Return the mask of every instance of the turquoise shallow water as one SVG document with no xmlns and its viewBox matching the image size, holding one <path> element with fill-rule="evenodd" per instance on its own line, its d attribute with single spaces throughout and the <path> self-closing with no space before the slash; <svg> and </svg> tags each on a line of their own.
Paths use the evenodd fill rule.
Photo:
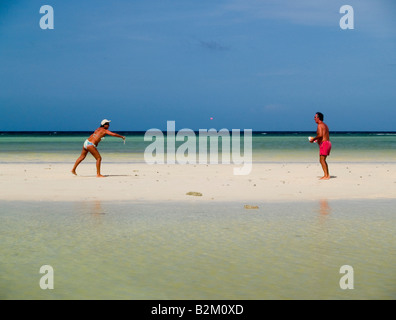
<svg viewBox="0 0 396 320">
<path fill-rule="evenodd" d="M 394 209 L 396 200 L 332 201 L 323 200 L 318 202 L 284 203 L 257 203 L 259 210 L 246 210 L 241 203 L 216 204 L 182 203 L 80 202 L 1 202 L 0 221 L 0 299 L 258 299 L 396 299 L 395 245 L 396 217 Z M 41 265 L 51 265 L 54 270 L 54 290 L 42 290 L 38 284 L 42 276 L 39 272 Z M 341 290 L 339 283 L 342 276 L 339 271 L 342 265 L 351 265 L 354 271 L 354 290 Z"/>
<path fill-rule="evenodd" d="M 28 133 L 22 134 L 0 133 L 0 162 L 74 162 L 81 152 L 83 142 L 91 133 Z M 329 160 L 334 161 L 396 162 L 396 134 L 392 133 L 332 133 L 331 138 L 333 147 Z M 316 162 L 318 157 L 318 145 L 308 143 L 307 137 L 316 133 L 305 132 L 303 133 L 254 133 L 252 140 L 252 155 L 253 161 L 285 162 Z M 125 146 L 121 139 L 108 136 L 100 143 L 99 149 L 105 162 L 144 162 L 144 151 L 153 142 L 144 140 L 144 133 L 123 133 L 127 138 Z M 176 149 L 184 142 L 176 142 Z M 199 152 L 198 143 L 199 138 L 197 133 L 197 152 Z M 220 142 L 219 143 L 219 153 L 223 150 Z M 93 161 L 93 157 L 88 157 L 86 161 Z M 243 139 L 240 145 L 243 151 Z"/>
</svg>

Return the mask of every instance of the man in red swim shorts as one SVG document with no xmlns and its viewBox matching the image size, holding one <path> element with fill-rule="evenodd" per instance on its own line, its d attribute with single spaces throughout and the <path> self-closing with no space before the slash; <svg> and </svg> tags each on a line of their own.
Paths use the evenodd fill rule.
<svg viewBox="0 0 396 320">
<path fill-rule="evenodd" d="M 326 180 L 330 179 L 329 171 L 328 169 L 328 165 L 326 161 L 327 156 L 330 155 L 331 147 L 331 143 L 329 137 L 329 129 L 327 125 L 323 121 L 324 117 L 321 112 L 316 112 L 314 119 L 318 125 L 317 130 L 317 136 L 310 140 L 311 143 L 317 141 L 319 148 L 320 161 L 322 168 L 324 172 L 324 176 L 319 179 Z"/>
</svg>

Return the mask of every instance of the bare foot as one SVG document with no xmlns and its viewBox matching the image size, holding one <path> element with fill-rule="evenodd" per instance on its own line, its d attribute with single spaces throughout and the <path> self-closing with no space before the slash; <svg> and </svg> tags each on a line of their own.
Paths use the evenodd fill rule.
<svg viewBox="0 0 396 320">
<path fill-rule="evenodd" d="M 71 173 L 77 176 L 77 174 L 75 170 L 71 170 Z"/>
<path fill-rule="evenodd" d="M 319 179 L 320 180 L 329 180 L 330 178 L 330 176 L 324 176 Z"/>
<path fill-rule="evenodd" d="M 101 178 L 104 177 L 106 177 L 100 174 L 97 174 L 97 177 Z"/>
</svg>

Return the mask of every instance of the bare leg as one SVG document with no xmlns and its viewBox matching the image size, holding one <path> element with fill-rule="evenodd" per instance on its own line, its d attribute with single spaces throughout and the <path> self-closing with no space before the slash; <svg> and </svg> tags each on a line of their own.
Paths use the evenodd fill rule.
<svg viewBox="0 0 396 320">
<path fill-rule="evenodd" d="M 319 179 L 322 180 L 326 180 L 330 179 L 330 177 L 328 169 L 328 165 L 326 161 L 327 156 L 322 156 L 321 154 L 320 159 L 320 161 L 322 168 L 324 172 L 324 176 L 321 178 Z"/>
<path fill-rule="evenodd" d="M 80 156 L 76 161 L 74 166 L 72 170 L 70 171 L 75 175 L 77 175 L 76 171 L 77 167 L 85 158 L 88 152 L 88 151 L 83 148 Z"/>
<path fill-rule="evenodd" d="M 100 172 L 101 162 L 102 158 L 101 158 L 100 154 L 96 148 L 92 146 L 88 146 L 90 147 L 87 147 L 88 151 L 95 157 L 96 161 L 97 177 L 104 177 Z"/>
</svg>

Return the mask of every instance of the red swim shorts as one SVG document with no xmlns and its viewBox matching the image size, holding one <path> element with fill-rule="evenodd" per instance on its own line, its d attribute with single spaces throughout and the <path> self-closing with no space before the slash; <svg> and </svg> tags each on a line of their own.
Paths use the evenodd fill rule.
<svg viewBox="0 0 396 320">
<path fill-rule="evenodd" d="M 331 147 L 331 142 L 329 141 L 323 141 L 323 142 L 319 144 L 319 149 L 321 157 L 322 156 L 326 156 L 330 155 Z"/>
</svg>

